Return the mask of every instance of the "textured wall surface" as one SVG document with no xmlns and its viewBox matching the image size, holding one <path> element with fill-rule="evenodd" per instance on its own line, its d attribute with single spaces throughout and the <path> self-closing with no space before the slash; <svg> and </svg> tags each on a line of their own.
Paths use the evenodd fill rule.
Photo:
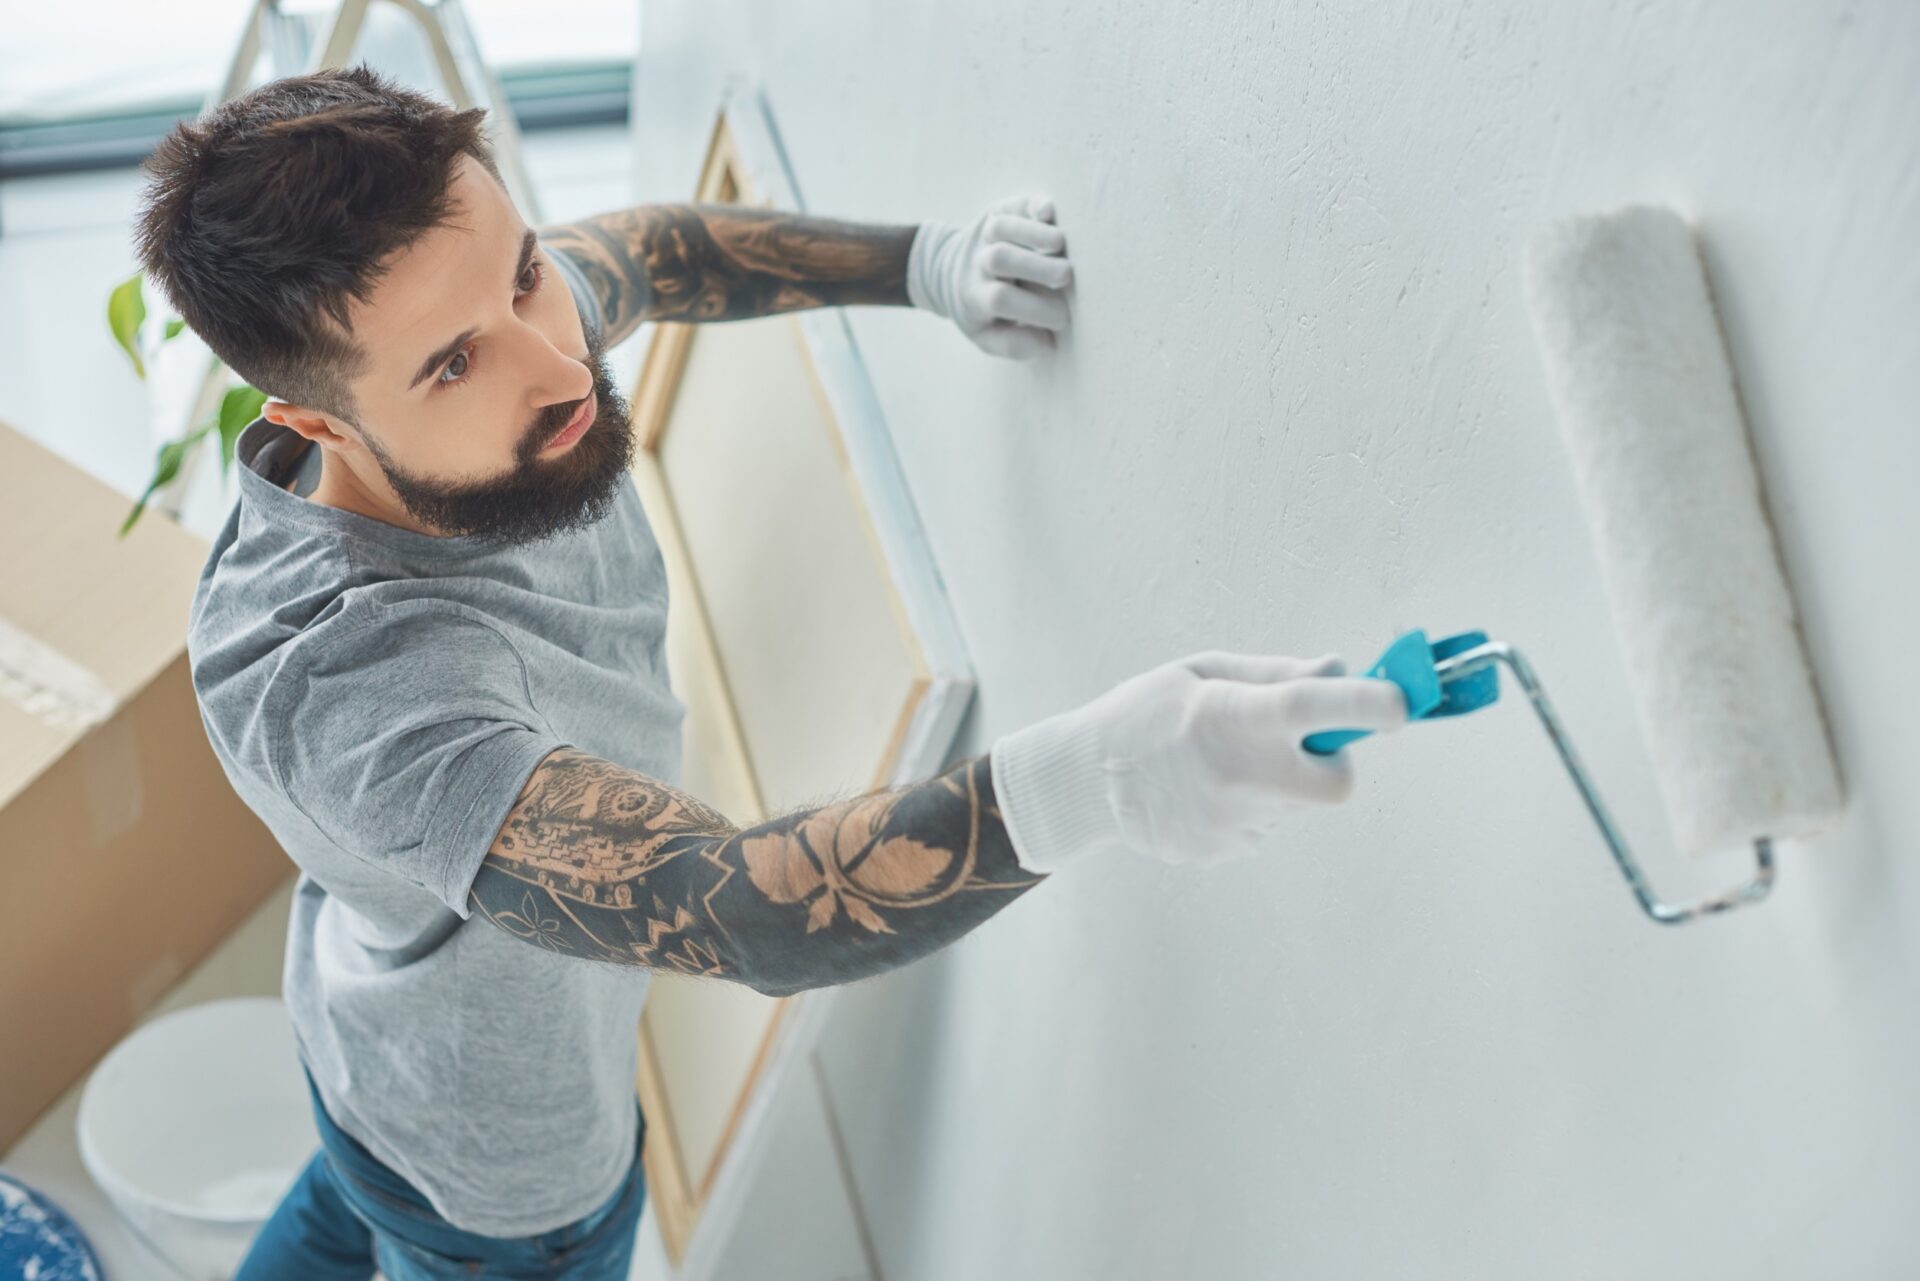
<svg viewBox="0 0 1920 1281">
<path fill-rule="evenodd" d="M 1909 2 L 1576 6 L 1064 3 L 645 3 L 635 114 L 640 199 L 687 198 L 726 75 L 762 82 L 812 212 L 869 222 L 962 221 L 1002 195 L 1051 193 L 1076 262 L 1075 329 L 1053 357 L 1025 365 L 988 358 L 934 316 L 867 307 L 852 316 L 982 680 L 961 753 L 1164 660 L 1205 647 L 1369 659 L 1401 628 L 1486 629 L 1530 653 L 1662 892 L 1687 897 L 1743 877 L 1742 859 L 1684 863 L 1671 854 L 1607 605 L 1554 425 L 1523 300 L 1521 249 L 1551 217 L 1657 199 L 1696 219 L 1853 806 L 1841 830 L 1785 852 L 1774 898 L 1757 908 L 1671 930 L 1640 915 L 1531 717 L 1517 705 L 1360 744 L 1353 801 L 1299 817 L 1264 858 L 1198 873 L 1125 858 L 1070 868 L 940 956 L 851 989 L 823 1054 L 887 1281 L 1099 1277 L 1900 1277 L 1920 1270 L 1920 1032 L 1912 934 L 1920 921 L 1920 757 L 1910 679 L 1920 475 L 1920 8 Z"/>
</svg>

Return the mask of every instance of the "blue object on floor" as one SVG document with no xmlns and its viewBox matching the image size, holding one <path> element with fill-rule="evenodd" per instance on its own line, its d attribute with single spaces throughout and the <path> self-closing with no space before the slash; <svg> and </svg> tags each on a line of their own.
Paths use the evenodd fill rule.
<svg viewBox="0 0 1920 1281">
<path fill-rule="evenodd" d="M 1487 642 L 1487 635 L 1479 630 L 1461 633 L 1430 643 L 1421 628 L 1400 635 L 1363 675 L 1392 681 L 1401 687 L 1406 697 L 1409 721 L 1465 714 L 1497 701 L 1499 691 L 1497 667 L 1490 664 L 1470 673 L 1442 682 L 1435 663 Z M 1301 745 L 1312 754 L 1331 755 L 1349 742 L 1368 736 L 1372 730 L 1326 730 L 1306 736 Z"/>
<path fill-rule="evenodd" d="M 105 1275 L 86 1237 L 63 1211 L 42 1195 L 0 1172 L 0 1281 L 105 1281 Z"/>
</svg>

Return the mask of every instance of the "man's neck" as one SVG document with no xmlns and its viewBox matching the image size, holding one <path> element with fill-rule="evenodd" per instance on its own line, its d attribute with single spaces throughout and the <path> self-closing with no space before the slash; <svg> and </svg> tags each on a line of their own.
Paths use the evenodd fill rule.
<svg viewBox="0 0 1920 1281">
<path fill-rule="evenodd" d="M 422 526 L 406 514 L 385 512 L 354 484 L 341 485 L 333 482 L 337 469 L 323 452 L 321 459 L 321 473 L 312 490 L 302 495 L 297 488 L 307 458 L 304 450 L 294 464 L 293 474 L 282 488 L 317 504 L 353 512 L 387 524 L 435 537 L 443 536 L 439 531 Z M 321 448 L 309 440 L 304 449 L 311 450 Z"/>
</svg>

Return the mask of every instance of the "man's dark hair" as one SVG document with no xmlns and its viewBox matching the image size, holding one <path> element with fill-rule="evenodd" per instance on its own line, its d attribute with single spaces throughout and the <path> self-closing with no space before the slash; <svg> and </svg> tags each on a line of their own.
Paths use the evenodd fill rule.
<svg viewBox="0 0 1920 1281">
<path fill-rule="evenodd" d="M 274 80 L 173 129 L 143 164 L 151 177 L 138 216 L 134 246 L 147 280 L 159 287 L 186 322 L 227 366 L 259 391 L 360 425 L 351 385 L 371 364 L 348 322 L 349 295 L 364 305 L 394 256 L 446 218 L 458 155 L 469 154 L 499 182 L 500 175 L 482 125 L 485 107 L 459 111 L 358 65 Z"/>
</svg>

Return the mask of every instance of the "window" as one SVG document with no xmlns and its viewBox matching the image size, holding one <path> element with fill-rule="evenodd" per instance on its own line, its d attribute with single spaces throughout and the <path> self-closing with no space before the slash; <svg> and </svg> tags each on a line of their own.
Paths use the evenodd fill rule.
<svg viewBox="0 0 1920 1281">
<path fill-rule="evenodd" d="M 28 4 L 11 6 L 0 52 L 0 177 L 136 164 L 178 119 L 196 117 L 224 74 L 255 0 L 174 0 L 158 5 L 127 0 L 98 0 L 91 5 Z M 465 0 L 461 7 L 521 129 L 623 122 L 639 40 L 639 8 L 635 0 Z M 414 19 L 391 3 L 374 3 L 349 61 L 366 61 L 402 83 L 445 98 L 428 46 Z M 283 0 L 280 8 L 286 51 L 278 65 L 263 50 L 250 83 L 302 71 L 338 6 L 313 0 Z"/>
</svg>

